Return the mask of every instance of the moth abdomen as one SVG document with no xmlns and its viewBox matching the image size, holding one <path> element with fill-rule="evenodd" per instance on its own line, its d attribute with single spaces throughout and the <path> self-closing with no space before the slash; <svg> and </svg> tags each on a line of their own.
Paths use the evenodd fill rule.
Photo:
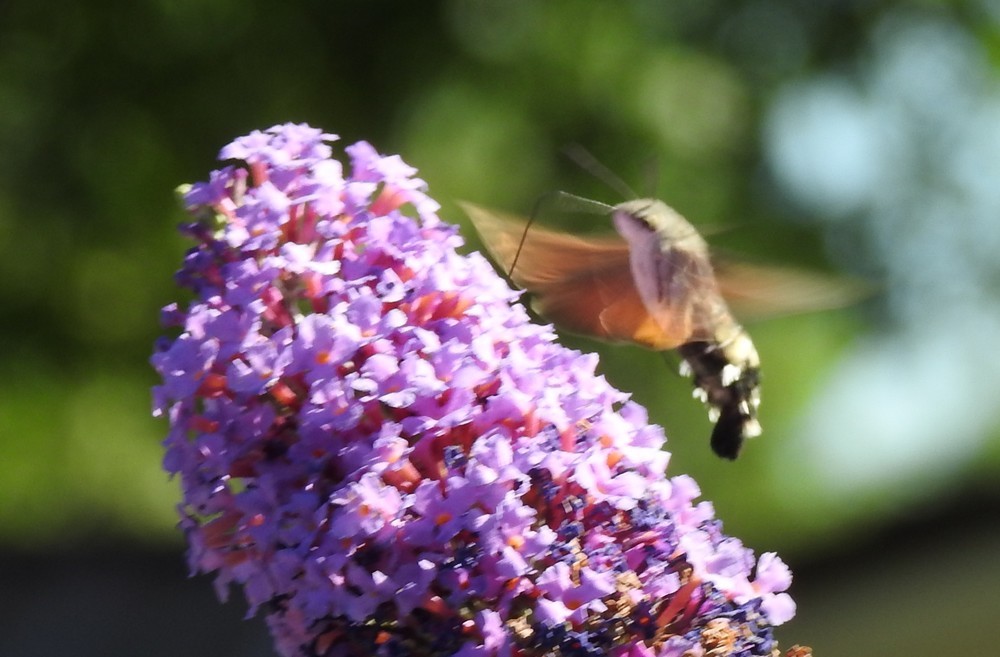
<svg viewBox="0 0 1000 657">
<path fill-rule="evenodd" d="M 745 439 L 755 437 L 762 432 L 756 413 L 760 402 L 759 381 L 759 357 L 748 335 L 741 328 L 735 335 L 724 342 L 706 341 L 690 342 L 679 347 L 678 351 L 684 360 L 683 372 L 692 376 L 696 394 L 709 408 L 710 419 L 716 423 L 711 436 L 711 447 L 718 456 L 732 460 L 738 456 Z"/>
</svg>

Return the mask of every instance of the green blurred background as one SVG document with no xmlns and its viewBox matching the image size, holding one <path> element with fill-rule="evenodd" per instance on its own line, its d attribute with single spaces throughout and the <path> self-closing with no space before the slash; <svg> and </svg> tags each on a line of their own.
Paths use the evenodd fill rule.
<svg viewBox="0 0 1000 657">
<path fill-rule="evenodd" d="M 855 307 L 750 324 L 764 364 L 763 434 L 735 464 L 715 459 L 708 448 L 709 423 L 675 366 L 640 350 L 566 338 L 573 347 L 602 352 L 602 372 L 646 406 L 670 436 L 671 472 L 693 474 L 731 531 L 759 551 L 777 550 L 795 569 L 799 617 L 778 632 L 783 644 L 809 643 L 823 656 L 1000 654 L 989 632 L 1000 612 L 1000 210 L 1000 2 L 929 0 L 426 0 L 422 2 L 278 2 L 111 0 L 100 3 L 6 0 L 0 9 L 0 339 L 0 656 L 273 655 L 261 621 L 243 622 L 243 601 L 216 604 L 208 577 L 187 580 L 173 512 L 177 489 L 158 468 L 164 423 L 149 418 L 149 388 L 157 380 L 146 362 L 158 329 L 158 308 L 179 296 L 171 281 L 186 245 L 177 235 L 176 185 L 205 178 L 220 147 L 235 137 L 279 122 L 305 121 L 352 141 L 364 139 L 418 167 L 447 220 L 465 222 L 454 201 L 463 199 L 526 214 L 539 196 L 556 188 L 616 204 L 622 197 L 561 154 L 569 145 L 580 144 L 643 195 L 658 195 L 712 234 L 720 247 L 758 262 L 804 266 L 870 281 L 879 292 Z M 561 214 L 541 219 L 579 232 L 609 229 L 601 216 Z"/>
</svg>

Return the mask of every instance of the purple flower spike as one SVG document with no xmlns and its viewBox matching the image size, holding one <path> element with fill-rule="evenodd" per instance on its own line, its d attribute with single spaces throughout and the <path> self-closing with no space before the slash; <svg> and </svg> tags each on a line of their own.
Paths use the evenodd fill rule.
<svg viewBox="0 0 1000 657">
<path fill-rule="evenodd" d="M 461 237 L 437 217 L 437 205 L 411 167 L 363 142 L 347 147 L 348 164 L 331 159 L 334 136 L 304 125 L 282 125 L 240 138 L 221 151 L 228 165 L 184 191 L 185 206 L 195 220 L 183 229 L 195 242 L 176 279 L 194 295 L 186 310 L 172 303 L 162 315 L 173 337 L 162 340 L 151 360 L 163 381 L 154 391 L 155 414 L 170 419 L 163 467 L 182 481 L 181 526 L 188 538 L 191 571 L 215 573 L 220 596 L 238 583 L 252 610 L 264 613 L 282 656 L 632 657 L 777 655 L 771 629 L 792 617 L 789 570 L 773 553 L 757 559 L 738 540 L 726 536 L 690 477 L 667 478 L 663 431 L 646 423 L 646 412 L 595 374 L 596 359 L 558 346 L 551 328 L 533 325 L 511 291 L 479 254 L 458 255 Z"/>
</svg>

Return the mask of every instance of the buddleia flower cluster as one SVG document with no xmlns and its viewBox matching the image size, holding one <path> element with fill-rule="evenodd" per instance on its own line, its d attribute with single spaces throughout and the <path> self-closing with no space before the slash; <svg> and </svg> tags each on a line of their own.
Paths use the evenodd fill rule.
<svg viewBox="0 0 1000 657">
<path fill-rule="evenodd" d="M 789 570 L 775 554 L 755 555 L 737 539 L 726 535 L 691 477 L 664 475 L 669 461 L 661 428 L 648 424 L 645 410 L 595 373 L 597 358 L 561 347 L 550 327 L 533 324 L 513 292 L 480 254 L 460 255 L 457 228 L 442 221 L 423 181 L 397 156 L 383 156 L 364 141 L 343 148 L 345 164 L 332 156 L 336 137 L 305 125 L 281 125 L 239 138 L 221 150 L 222 167 L 182 192 L 191 220 L 182 231 L 195 242 L 176 277 L 191 301 L 163 309 L 166 332 L 151 360 L 163 382 L 154 388 L 154 413 L 170 420 L 163 467 L 181 482 L 179 513 L 193 573 L 214 573 L 219 596 L 241 588 L 252 613 L 264 614 L 281 656 L 649 657 L 778 655 L 772 629 L 793 617 Z"/>
</svg>

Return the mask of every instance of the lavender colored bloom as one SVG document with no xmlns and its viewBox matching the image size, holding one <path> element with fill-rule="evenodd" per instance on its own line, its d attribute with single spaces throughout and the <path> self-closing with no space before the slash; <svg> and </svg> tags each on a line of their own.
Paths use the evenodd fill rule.
<svg viewBox="0 0 1000 657">
<path fill-rule="evenodd" d="M 788 568 L 770 552 L 758 559 L 736 539 L 727 537 L 690 477 L 667 478 L 663 431 L 647 423 L 646 412 L 595 374 L 596 358 L 558 346 L 551 328 L 533 325 L 511 291 L 479 254 L 458 255 L 461 237 L 437 217 L 438 206 L 409 165 L 362 142 L 346 148 L 347 166 L 331 158 L 334 136 L 304 125 L 282 125 L 238 139 L 221 151 L 229 164 L 183 192 L 193 221 L 183 229 L 195 242 L 176 279 L 194 295 L 186 311 L 172 303 L 161 314 L 173 337 L 161 340 L 151 360 L 163 383 L 154 389 L 154 413 L 169 418 L 164 467 L 181 481 L 180 524 L 188 539 L 191 571 L 214 572 L 220 596 L 239 584 L 253 612 L 263 611 L 282 656 L 436 656 L 483 657 L 599 655 L 639 657 L 776 655 L 771 629 L 793 616 Z"/>
</svg>

